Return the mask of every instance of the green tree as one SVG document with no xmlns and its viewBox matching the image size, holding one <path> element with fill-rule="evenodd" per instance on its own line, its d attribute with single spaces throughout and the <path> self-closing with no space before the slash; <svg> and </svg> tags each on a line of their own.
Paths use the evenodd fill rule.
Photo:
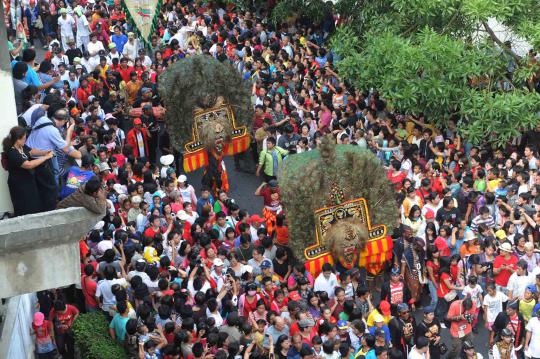
<svg viewBox="0 0 540 359">
<path fill-rule="evenodd" d="M 441 125 L 451 117 L 456 116 L 461 119 L 460 129 L 470 142 L 479 143 L 488 140 L 498 146 L 504 145 L 508 139 L 523 131 L 533 128 L 539 122 L 540 96 L 534 91 L 532 78 L 538 71 L 538 67 L 529 56 L 520 56 L 498 38 L 488 24 L 488 19 L 495 18 L 513 32 L 521 36 L 537 47 L 540 42 L 540 8 L 531 0 L 380 0 L 366 1 L 340 0 L 336 5 L 344 23 L 333 36 L 331 45 L 340 60 L 337 64 L 338 73 L 347 81 L 359 88 L 376 88 L 394 109 L 410 113 L 425 113 L 429 122 Z"/>
</svg>

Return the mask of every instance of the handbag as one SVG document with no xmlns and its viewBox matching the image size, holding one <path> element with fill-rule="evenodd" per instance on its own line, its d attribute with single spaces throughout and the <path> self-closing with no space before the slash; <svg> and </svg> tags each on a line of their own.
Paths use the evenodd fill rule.
<svg viewBox="0 0 540 359">
<path fill-rule="evenodd" d="M 448 302 L 450 302 L 456 298 L 457 294 L 457 293 L 455 290 L 451 290 L 451 291 L 444 295 L 444 299 Z"/>
</svg>

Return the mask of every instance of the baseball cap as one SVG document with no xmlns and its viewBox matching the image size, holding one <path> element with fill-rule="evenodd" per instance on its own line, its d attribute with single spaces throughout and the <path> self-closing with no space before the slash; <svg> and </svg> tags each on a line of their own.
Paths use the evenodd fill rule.
<svg viewBox="0 0 540 359">
<path fill-rule="evenodd" d="M 425 306 L 423 310 L 424 314 L 434 313 L 435 309 L 434 306 Z"/>
<path fill-rule="evenodd" d="M 386 335 L 385 331 L 381 328 L 376 328 L 374 332 L 374 335 L 375 337 L 386 336 Z"/>
<path fill-rule="evenodd" d="M 377 313 L 375 313 L 373 317 L 373 321 L 376 323 L 379 323 L 384 322 L 384 318 L 381 314 Z"/>
<path fill-rule="evenodd" d="M 220 258 L 215 258 L 213 261 L 213 265 L 217 267 L 219 266 L 223 266 L 224 263 L 223 262 Z"/>
<path fill-rule="evenodd" d="M 39 326 L 43 325 L 44 319 L 44 314 L 40 312 L 36 312 L 34 315 L 33 320 L 33 322 L 35 326 Z"/>
<path fill-rule="evenodd" d="M 261 269 L 267 268 L 271 268 L 272 266 L 272 264 L 270 260 L 266 259 L 264 260 L 263 260 L 260 266 Z"/>
<path fill-rule="evenodd" d="M 391 275 L 395 276 L 399 276 L 400 274 L 400 272 L 399 268 L 392 268 L 391 273 Z"/>
<path fill-rule="evenodd" d="M 253 214 L 250 218 L 250 223 L 255 222 L 262 222 L 264 221 L 263 218 L 262 218 L 258 215 L 257 214 Z"/>
<path fill-rule="evenodd" d="M 59 14 L 67 14 L 67 10 L 66 8 L 62 8 L 59 10 Z"/>
<path fill-rule="evenodd" d="M 463 343 L 463 348 L 466 349 L 473 349 L 475 348 L 473 343 L 469 340 L 465 340 Z"/>
<path fill-rule="evenodd" d="M 187 176 L 182 174 L 182 176 L 181 174 L 178 178 L 178 181 L 183 183 L 187 182 Z"/>
<path fill-rule="evenodd" d="M 108 164 L 109 163 L 104 162 L 100 162 L 102 163 L 99 163 L 98 167 L 100 172 L 102 172 L 108 170 L 110 171 L 111 170 Z"/>
<path fill-rule="evenodd" d="M 184 210 L 180 210 L 177 215 L 177 218 L 181 220 L 182 221 L 186 221 L 190 219 L 191 218 Z"/>
<path fill-rule="evenodd" d="M 391 314 L 391 307 L 389 302 L 385 300 L 384 300 L 379 303 L 379 307 L 383 315 L 388 316 Z"/>
<path fill-rule="evenodd" d="M 339 320 L 337 323 L 337 325 L 338 329 L 343 330 L 350 328 L 349 327 L 347 321 L 343 320 Z"/>
<path fill-rule="evenodd" d="M 307 319 L 303 319 L 298 322 L 298 326 L 301 328 L 304 328 L 311 327 L 315 326 L 315 322 L 311 319 L 305 318 Z M 339 326 L 339 321 L 338 323 L 338 328 Z"/>
<path fill-rule="evenodd" d="M 409 311 L 409 307 L 407 303 L 401 303 L 397 305 L 397 308 L 398 312 Z"/>
<path fill-rule="evenodd" d="M 108 47 L 110 48 L 108 49 L 116 48 L 116 44 L 113 42 L 111 42 Z"/>
<path fill-rule="evenodd" d="M 136 125 L 142 125 L 142 120 L 140 118 L 136 118 L 133 120 L 133 124 Z"/>
<path fill-rule="evenodd" d="M 526 287 L 526 290 L 530 291 L 532 294 L 536 294 L 537 290 L 535 285 L 531 284 Z"/>
<path fill-rule="evenodd" d="M 506 328 L 505 328 L 501 331 L 500 335 L 503 337 L 512 337 L 513 335 L 512 331 L 510 329 Z"/>
</svg>

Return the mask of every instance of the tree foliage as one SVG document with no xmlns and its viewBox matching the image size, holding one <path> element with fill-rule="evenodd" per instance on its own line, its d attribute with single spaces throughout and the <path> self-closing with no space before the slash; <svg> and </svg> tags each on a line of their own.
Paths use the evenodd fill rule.
<svg viewBox="0 0 540 359">
<path fill-rule="evenodd" d="M 495 18 L 514 33 L 537 45 L 540 39 L 540 7 L 532 0 L 380 0 L 368 1 L 340 0 L 336 5 L 345 23 L 334 34 L 331 45 L 341 60 L 337 65 L 338 71 L 343 78 L 359 88 L 376 88 L 395 110 L 416 114 L 425 113 L 429 122 L 441 125 L 453 115 L 461 119 L 460 131 L 474 144 L 488 140 L 496 145 L 504 145 L 508 139 L 522 131 L 532 128 L 539 122 L 540 98 L 534 90 L 531 79 L 538 71 L 538 67 L 529 57 L 519 56 L 498 37 L 488 24 L 488 19 Z"/>
</svg>

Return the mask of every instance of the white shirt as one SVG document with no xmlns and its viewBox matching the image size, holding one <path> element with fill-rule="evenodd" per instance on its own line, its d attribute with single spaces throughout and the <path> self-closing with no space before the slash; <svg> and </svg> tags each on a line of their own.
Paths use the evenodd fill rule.
<svg viewBox="0 0 540 359">
<path fill-rule="evenodd" d="M 116 299 L 114 294 L 112 293 L 111 289 L 114 284 L 118 284 L 123 287 L 127 287 L 127 282 L 124 277 L 119 279 L 105 280 L 101 280 L 97 285 L 96 293 L 96 297 L 102 296 L 102 307 L 103 311 L 108 312 L 113 305 L 116 304 Z"/>
<path fill-rule="evenodd" d="M 316 279 L 314 285 L 314 292 L 321 291 L 325 291 L 328 293 L 328 297 L 331 299 L 335 297 L 334 293 L 334 289 L 338 286 L 337 276 L 333 273 L 331 273 L 329 278 L 327 280 L 323 273 L 320 273 L 318 277 Z"/>
<path fill-rule="evenodd" d="M 123 56 L 128 58 L 132 61 L 136 60 L 138 47 L 137 40 L 134 40 L 132 44 L 129 40 L 128 40 L 124 46 L 123 51 Z"/>
<path fill-rule="evenodd" d="M 89 25 L 89 23 L 85 15 L 81 15 L 83 16 L 77 17 L 76 23 L 77 29 L 77 36 L 80 37 L 89 36 L 90 32 Z"/>
<path fill-rule="evenodd" d="M 67 14 L 65 19 L 64 20 L 63 16 L 60 16 L 57 21 L 60 28 L 62 38 L 63 37 L 68 37 L 73 38 L 73 26 L 75 26 L 75 21 L 72 16 L 68 15 Z"/>
<path fill-rule="evenodd" d="M 136 135 L 137 142 L 139 153 L 139 157 L 144 157 L 146 156 L 145 152 L 144 139 L 141 132 L 137 132 Z"/>
<path fill-rule="evenodd" d="M 54 68 L 54 70 L 58 70 L 58 66 L 60 63 L 64 63 L 68 68 L 69 64 L 69 60 L 67 56 L 65 55 L 61 55 L 63 56 L 59 57 L 55 55 L 55 56 L 52 57 L 51 62 Z M 69 78 L 69 74 L 67 72 L 67 74 Z"/>
<path fill-rule="evenodd" d="M 480 300 L 480 295 L 481 295 L 483 291 L 479 284 L 475 284 L 477 285 L 473 288 L 472 288 L 468 285 L 464 288 L 462 292 L 464 297 L 465 296 L 469 295 L 473 301 L 476 305 L 478 307 L 481 305 Z"/>
<path fill-rule="evenodd" d="M 96 57 L 91 57 L 87 60 L 84 58 L 81 59 L 81 65 L 85 67 L 88 73 L 91 73 L 96 68 L 99 63 L 99 59 L 96 55 Z"/>
<path fill-rule="evenodd" d="M 408 357 L 410 359 L 422 359 L 426 358 L 426 354 L 425 353 L 421 353 L 416 350 L 416 346 L 414 346 L 411 350 Z"/>
<path fill-rule="evenodd" d="M 493 323 L 499 313 L 503 311 L 503 307 L 502 303 L 507 301 L 508 297 L 502 292 L 497 292 L 494 298 L 488 294 L 484 297 L 483 302 L 483 306 L 487 306 L 487 320 L 489 323 Z"/>
<path fill-rule="evenodd" d="M 528 356 L 538 358 L 540 358 L 540 320 L 536 317 L 532 317 L 529 321 L 526 326 L 527 331 L 531 332 L 531 339 L 529 345 L 529 351 Z"/>
<path fill-rule="evenodd" d="M 89 52 L 91 57 L 98 55 L 100 50 L 105 50 L 105 49 L 102 42 L 98 40 L 94 43 L 95 42 L 89 42 L 87 46 Z M 99 60 L 98 58 L 98 62 L 99 64 Z"/>
<path fill-rule="evenodd" d="M 512 291 L 513 298 L 523 299 L 523 297 L 526 287 L 530 284 L 534 284 L 534 281 L 531 281 L 531 277 L 526 275 L 518 276 L 516 272 L 510 276 L 507 286 L 507 290 Z"/>
</svg>

